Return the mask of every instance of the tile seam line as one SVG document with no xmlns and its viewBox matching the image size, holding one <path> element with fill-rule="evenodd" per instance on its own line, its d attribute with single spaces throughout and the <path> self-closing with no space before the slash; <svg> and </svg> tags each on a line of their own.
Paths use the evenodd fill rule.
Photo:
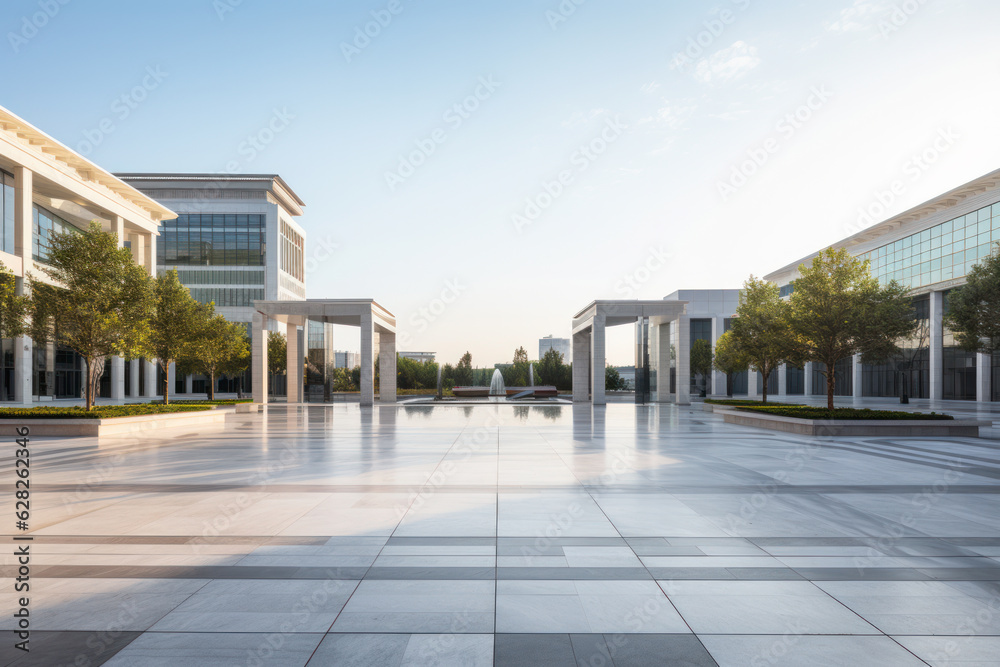
<svg viewBox="0 0 1000 667">
<path fill-rule="evenodd" d="M 326 637 L 332 632 L 333 627 L 359 589 L 362 582 L 367 578 L 378 559 L 395 534 L 406 515 L 412 507 L 420 493 L 418 492 L 398 521 L 396 526 L 386 539 L 379 551 L 363 575 L 357 582 L 344 604 L 338 612 L 318 643 L 304 664 L 305 667 L 312 661 Z M 468 427 L 467 422 L 458 433 L 453 442 L 439 459 L 437 464 L 428 476 L 426 481 L 418 488 L 422 491 L 428 485 L 429 481 L 464 434 Z"/>
</svg>

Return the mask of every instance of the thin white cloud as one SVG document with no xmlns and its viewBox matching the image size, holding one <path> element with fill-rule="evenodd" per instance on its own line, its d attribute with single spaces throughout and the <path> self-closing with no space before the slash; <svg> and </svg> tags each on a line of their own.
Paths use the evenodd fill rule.
<svg viewBox="0 0 1000 667">
<path fill-rule="evenodd" d="M 710 84 L 725 83 L 743 76 L 758 66 L 761 61 L 756 48 L 742 41 L 737 41 L 731 46 L 715 53 L 697 64 L 694 73 L 694 77 L 701 82 Z"/>
<path fill-rule="evenodd" d="M 652 81 L 645 84 L 640 88 L 641 92 L 648 95 L 653 93 L 658 90 L 661 86 L 661 84 L 654 81 Z"/>
<path fill-rule="evenodd" d="M 891 3 L 886 0 L 855 0 L 853 4 L 841 10 L 837 19 L 827 24 L 827 29 L 832 32 L 845 33 L 864 32 L 876 27 L 879 19 L 890 11 L 892 7 Z"/>
<path fill-rule="evenodd" d="M 606 109 L 599 108 L 588 111 L 575 111 L 567 120 L 562 123 L 563 127 L 572 128 L 589 124 L 589 123 L 594 120 L 611 112 Z"/>
</svg>

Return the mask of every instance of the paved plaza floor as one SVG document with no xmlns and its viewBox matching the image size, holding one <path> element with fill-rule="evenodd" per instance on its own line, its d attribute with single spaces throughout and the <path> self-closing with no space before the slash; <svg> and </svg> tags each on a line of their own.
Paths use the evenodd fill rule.
<svg viewBox="0 0 1000 667">
<path fill-rule="evenodd" d="M 806 438 L 735 426 L 694 407 L 614 405 L 596 408 L 581 405 L 444 407 L 274 406 L 263 414 L 233 415 L 225 429 L 185 435 L 165 430 L 146 437 L 32 440 L 31 654 L 16 651 L 12 631 L 0 646 L 0 664 L 33 665 L 525 666 L 794 665 L 1000 665 L 1000 442 L 991 428 L 983 439 Z M 16 558 L 5 556 L 2 630 L 14 629 Z M 2 486 L 14 511 L 12 450 L 4 457 Z"/>
</svg>

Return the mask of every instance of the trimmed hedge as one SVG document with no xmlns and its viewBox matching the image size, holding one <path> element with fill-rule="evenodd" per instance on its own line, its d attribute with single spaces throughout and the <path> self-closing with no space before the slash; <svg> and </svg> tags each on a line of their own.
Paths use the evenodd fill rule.
<svg viewBox="0 0 1000 667">
<path fill-rule="evenodd" d="M 217 406 L 225 406 L 252 403 L 254 399 L 227 399 L 205 400 L 190 399 L 178 400 L 170 399 L 170 405 L 194 405 Z M 152 401 L 148 404 L 162 404 L 162 401 Z"/>
<path fill-rule="evenodd" d="M 0 419 L 95 419 L 129 417 L 187 412 L 204 411 L 214 409 L 213 406 L 145 404 L 133 404 L 117 406 L 97 406 L 89 412 L 83 407 L 66 407 L 44 406 L 29 408 L 0 408 Z"/>
<path fill-rule="evenodd" d="M 794 407 L 802 406 L 802 404 L 792 403 L 764 403 L 758 400 L 736 399 L 725 399 L 721 400 L 715 399 L 705 399 L 703 403 L 718 405 L 737 407 L 775 406 Z"/>
<path fill-rule="evenodd" d="M 760 413 L 793 418 L 813 420 L 914 420 L 935 421 L 954 420 L 953 416 L 936 413 L 922 413 L 850 408 L 837 408 L 832 411 L 822 407 L 802 406 L 795 407 L 783 406 L 748 406 L 746 407 L 737 407 L 737 411 Z"/>
</svg>

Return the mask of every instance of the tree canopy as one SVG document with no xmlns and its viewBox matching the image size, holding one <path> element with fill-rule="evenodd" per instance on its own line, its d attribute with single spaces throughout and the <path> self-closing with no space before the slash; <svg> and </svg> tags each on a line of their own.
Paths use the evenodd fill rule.
<svg viewBox="0 0 1000 667">
<path fill-rule="evenodd" d="M 782 299 L 777 285 L 751 276 L 745 283 L 740 296 L 740 303 L 730 332 L 733 342 L 746 362 L 750 370 L 761 373 L 764 379 L 762 401 L 767 402 L 767 381 L 771 373 L 787 361 L 793 360 L 796 351 L 795 338 L 791 326 L 791 310 L 788 303 Z M 751 377 L 749 382 L 756 382 L 755 378 Z"/>
<path fill-rule="evenodd" d="M 975 265 L 967 275 L 967 284 L 949 293 L 946 322 L 955 334 L 956 341 L 964 349 L 988 354 L 1000 350 L 1000 243 L 991 255 Z"/>
<path fill-rule="evenodd" d="M 797 358 L 802 362 L 818 362 L 824 364 L 827 381 L 828 409 L 834 409 L 835 369 L 837 361 L 859 354 L 866 363 L 881 363 L 899 354 L 898 340 L 912 335 L 917 327 L 912 301 L 908 296 L 906 288 L 894 281 L 883 287 L 870 274 L 868 262 L 859 260 L 844 249 L 827 249 L 818 255 L 810 266 L 799 267 L 800 278 L 792 282 L 793 290 L 790 301 L 792 330 L 796 338 Z"/>
<path fill-rule="evenodd" d="M 215 314 L 214 304 L 198 304 L 196 335 L 183 350 L 178 365 L 181 372 L 201 374 L 208 378 L 208 398 L 214 401 L 216 379 L 223 375 L 233 377 L 241 374 L 249 367 L 250 355 L 250 343 L 245 327 L 238 323 L 229 322 L 224 316 Z"/>
<path fill-rule="evenodd" d="M 146 346 L 146 357 L 155 358 L 165 378 L 169 377 L 169 368 L 171 364 L 179 361 L 189 347 L 194 344 L 203 332 L 204 320 L 206 315 L 198 302 L 191 297 L 189 289 L 180 282 L 176 270 L 169 270 L 152 281 L 153 306 Z M 169 404 L 170 381 L 164 383 L 163 404 Z"/>
<path fill-rule="evenodd" d="M 141 356 L 148 346 L 154 299 L 149 277 L 145 269 L 135 263 L 130 250 L 118 246 L 117 236 L 102 231 L 100 223 L 92 222 L 87 230 L 53 234 L 49 240 L 48 263 L 37 265 L 53 284 L 31 276 L 32 314 L 31 336 L 37 344 L 52 340 L 79 353 L 86 363 L 85 401 L 87 410 L 92 409 L 105 358 L 115 355 L 131 359 Z"/>
</svg>

